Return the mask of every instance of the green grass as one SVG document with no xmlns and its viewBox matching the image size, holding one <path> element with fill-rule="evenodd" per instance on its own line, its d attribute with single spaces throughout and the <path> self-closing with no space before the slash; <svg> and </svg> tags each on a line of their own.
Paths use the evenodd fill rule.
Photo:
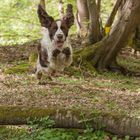
<svg viewBox="0 0 140 140">
<path fill-rule="evenodd" d="M 102 80 L 97 81 L 95 84 L 96 86 L 103 87 L 113 88 L 117 90 L 117 89 L 124 90 L 136 91 L 139 90 L 140 86 L 139 79 L 138 81 L 137 77 L 124 76 L 125 75 L 114 73 L 109 72 L 107 73 L 102 74 L 104 75 L 99 75 L 96 77 L 100 79 L 104 79 L 107 81 L 103 82 Z"/>
<path fill-rule="evenodd" d="M 20 63 L 10 67 L 7 67 L 4 71 L 5 74 L 18 74 L 27 73 L 28 72 L 30 67 L 31 67 L 30 64 L 26 63 L 22 63 L 24 62 Z"/>
</svg>

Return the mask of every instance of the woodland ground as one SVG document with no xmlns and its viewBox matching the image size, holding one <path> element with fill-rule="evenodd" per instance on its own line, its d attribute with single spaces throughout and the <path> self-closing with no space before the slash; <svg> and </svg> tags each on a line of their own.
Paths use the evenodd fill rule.
<svg viewBox="0 0 140 140">
<path fill-rule="evenodd" d="M 100 113 L 105 112 L 113 114 L 119 113 L 120 114 L 132 116 L 139 116 L 140 112 L 140 77 L 134 77 L 124 76 L 120 74 L 114 73 L 106 73 L 100 74 L 96 72 L 91 73 L 79 67 L 72 66 L 65 72 L 68 74 L 64 74 L 58 77 L 54 77 L 53 81 L 49 81 L 44 85 L 39 85 L 34 75 L 30 69 L 30 65 L 28 64 L 28 60 L 17 61 L 13 60 L 8 61 L 2 61 L 1 57 L 0 66 L 0 106 L 8 106 L 47 107 L 58 107 L 86 109 L 92 109 L 94 113 Z M 140 70 L 140 57 L 135 55 L 131 53 L 131 48 L 125 48 L 121 53 L 118 58 L 120 64 L 126 67 L 131 70 L 139 72 Z M 2 55 L 8 55 L 3 51 L 1 51 Z M 13 54 L 11 52 L 11 59 Z"/>
</svg>

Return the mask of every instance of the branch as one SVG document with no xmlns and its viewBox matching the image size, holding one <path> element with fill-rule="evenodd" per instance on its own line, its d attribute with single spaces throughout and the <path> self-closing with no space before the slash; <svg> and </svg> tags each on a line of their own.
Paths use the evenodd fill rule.
<svg viewBox="0 0 140 140">
<path fill-rule="evenodd" d="M 111 27 L 113 23 L 115 16 L 121 4 L 122 0 L 117 0 L 110 15 L 106 23 L 105 27 Z"/>
</svg>

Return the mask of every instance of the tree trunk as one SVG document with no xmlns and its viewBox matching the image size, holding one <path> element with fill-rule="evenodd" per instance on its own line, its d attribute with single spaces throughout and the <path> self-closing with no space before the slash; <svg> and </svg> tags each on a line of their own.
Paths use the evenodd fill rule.
<svg viewBox="0 0 140 140">
<path fill-rule="evenodd" d="M 108 69 L 111 65 L 116 59 L 116 57 L 118 53 L 121 49 L 123 47 L 126 45 L 129 37 L 138 24 L 139 24 L 140 20 L 140 1 L 138 0 L 127 0 L 122 10 L 124 11 L 121 16 L 116 25 L 110 33 L 104 40 L 104 44 L 99 48 L 97 53 L 95 56 L 96 59 L 93 58 L 94 65 L 100 70 Z"/>
<path fill-rule="evenodd" d="M 79 36 L 83 38 L 87 36 L 88 32 L 89 22 L 88 24 L 89 20 L 89 15 L 88 11 L 87 0 L 77 0 L 77 13 L 76 18 L 77 22 L 79 25 L 78 24 L 79 32 L 78 34 L 81 35 Z"/>
<path fill-rule="evenodd" d="M 100 19 L 100 12 L 101 0 L 98 0 L 97 2 L 94 0 L 90 1 L 92 0 L 77 0 L 77 11 L 78 9 L 76 16 L 77 25 L 78 29 L 78 33 L 80 34 L 80 38 L 81 36 L 85 41 L 88 44 L 92 44 L 97 42 L 101 40 L 103 36 L 102 31 L 102 27 Z"/>
<path fill-rule="evenodd" d="M 134 33 L 133 42 L 133 46 L 135 50 L 136 51 L 140 51 L 140 25 L 138 26 L 137 26 Z"/>
<path fill-rule="evenodd" d="M 101 40 L 102 39 L 102 35 L 100 29 L 101 29 L 100 25 L 100 21 L 98 20 L 100 20 L 100 16 L 99 5 L 96 4 L 95 0 L 87 0 L 89 13 L 90 20 L 89 27 L 89 34 L 88 36 L 90 45 L 91 44 L 93 44 Z M 99 2 L 98 4 L 100 4 Z"/>
<path fill-rule="evenodd" d="M 99 12 L 100 15 L 101 7 L 101 0 L 97 0 L 97 8 Z"/>
<path fill-rule="evenodd" d="M 50 118 L 51 119 L 55 121 L 55 126 L 53 127 L 60 128 L 71 128 L 82 129 L 86 129 L 86 125 L 84 124 L 90 124 L 90 126 L 94 129 L 98 130 L 100 129 L 116 134 L 120 136 L 127 136 L 125 135 L 134 136 L 140 136 L 140 118 L 134 118 L 124 115 L 117 113 L 114 114 L 108 113 L 103 112 L 98 114 L 96 112 L 95 114 L 90 110 L 69 109 L 63 108 L 34 108 L 18 106 L 13 106 L 15 107 L 10 106 L 4 107 L 5 106 L 0 106 L 0 125 L 20 125 L 27 124 L 27 121 L 30 117 L 30 120 L 34 120 L 36 118 L 40 119 L 40 118 L 49 116 Z M 82 113 L 83 115 L 80 114 Z"/>
</svg>

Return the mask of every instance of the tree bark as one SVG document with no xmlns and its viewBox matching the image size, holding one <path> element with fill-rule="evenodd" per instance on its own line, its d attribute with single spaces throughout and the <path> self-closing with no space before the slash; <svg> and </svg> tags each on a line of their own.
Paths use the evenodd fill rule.
<svg viewBox="0 0 140 140">
<path fill-rule="evenodd" d="M 118 10 L 118 17 L 119 17 L 123 14 L 121 13 L 126 11 L 122 11 L 123 9 L 124 3 L 125 5 L 126 0 L 122 0 L 121 4 Z"/>
<path fill-rule="evenodd" d="M 89 13 L 90 20 L 89 25 L 89 34 L 88 36 L 90 45 L 91 44 L 93 44 L 101 40 L 102 39 L 102 35 L 100 29 L 101 29 L 100 25 L 100 21 L 98 20 L 100 20 L 100 16 L 99 5 L 96 4 L 95 0 L 87 0 Z"/>
<path fill-rule="evenodd" d="M 97 113 L 92 113 L 92 110 L 88 110 L 80 109 L 82 110 L 76 109 L 54 108 L 34 108 L 19 106 L 13 106 L 15 107 L 10 106 L 4 107 L 5 106 L 0 106 L 0 125 L 20 125 L 27 124 L 29 118 L 31 119 L 29 120 L 34 120 L 36 118 L 40 119 L 40 118 L 49 116 L 50 118 L 51 119 L 55 121 L 55 126 L 53 127 L 60 128 L 71 128 L 82 129 L 86 129 L 86 125 L 84 124 L 90 124 L 90 126 L 94 129 L 98 130 L 100 129 L 116 134 L 120 136 L 127 136 L 125 135 L 134 136 L 140 136 L 140 119 L 138 118 L 132 118 L 128 116 L 122 115 L 118 113 L 119 114 L 102 113 L 101 113 L 97 115 Z M 82 113 L 83 115 L 80 114 Z"/>
<path fill-rule="evenodd" d="M 97 0 L 97 8 L 99 12 L 100 15 L 101 7 L 101 0 Z"/>
<path fill-rule="evenodd" d="M 115 18 L 115 16 L 121 4 L 122 0 L 116 0 L 116 2 L 110 15 L 106 23 L 105 27 L 111 27 Z"/>
<path fill-rule="evenodd" d="M 134 32 L 133 43 L 133 47 L 136 51 L 140 51 L 140 25 L 138 26 L 137 26 Z"/>
<path fill-rule="evenodd" d="M 76 18 L 78 25 L 79 23 L 78 28 L 80 28 L 79 33 L 80 37 L 84 38 L 85 37 L 87 36 L 88 32 L 89 22 L 88 24 L 89 20 L 89 15 L 88 11 L 87 0 L 77 0 L 77 14 Z"/>
<path fill-rule="evenodd" d="M 94 0 L 90 1 L 92 0 L 77 0 L 77 9 L 76 20 L 78 31 L 80 37 L 84 39 L 87 44 L 92 44 L 97 42 L 101 40 L 103 36 L 102 32 L 102 28 L 100 16 L 101 0 L 98 0 L 97 2 Z"/>
</svg>

